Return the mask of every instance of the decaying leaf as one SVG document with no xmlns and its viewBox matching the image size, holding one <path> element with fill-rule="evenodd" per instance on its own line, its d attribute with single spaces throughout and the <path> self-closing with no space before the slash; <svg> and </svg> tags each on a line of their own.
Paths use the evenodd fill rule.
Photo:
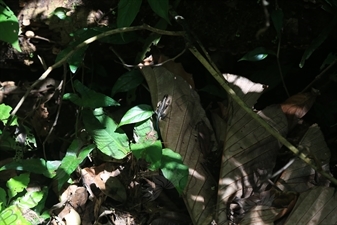
<svg viewBox="0 0 337 225">
<path fill-rule="evenodd" d="M 256 121 L 250 116 L 237 104 L 233 101 L 232 108 L 232 112 L 228 121 L 227 128 L 227 132 L 222 159 L 222 166 L 220 171 L 218 205 L 217 211 L 219 224 L 228 224 L 228 219 L 233 213 L 229 207 L 232 201 L 251 196 L 265 190 L 267 183 L 267 179 L 275 166 L 277 150 L 281 147 L 279 142 L 272 136 Z M 264 89 L 262 84 L 256 84 L 245 78 L 225 73 L 225 77 L 235 92 L 247 105 L 252 107 Z M 285 136 L 287 132 L 287 120 L 281 109 L 281 105 L 272 105 L 256 113 L 259 115 L 276 130 L 282 135 Z"/>
<path fill-rule="evenodd" d="M 329 187 L 315 187 L 305 192 L 300 194 L 299 198 L 293 210 L 289 216 L 284 224 L 287 225 L 300 224 L 315 225 L 319 225 L 336 224 L 337 218 L 337 199 L 336 192 L 335 188 Z"/>
<path fill-rule="evenodd" d="M 310 92 L 304 93 L 300 93 L 292 96 L 285 101 L 281 105 L 283 111 L 287 117 L 288 120 L 289 130 L 297 124 L 299 119 L 301 118 L 309 111 L 313 104 L 316 99 L 317 95 L 320 93 L 316 90 L 314 89 Z"/>
<path fill-rule="evenodd" d="M 194 224 L 210 224 L 214 212 L 216 193 L 214 189 L 216 185 L 213 179 L 205 170 L 202 165 L 204 159 L 203 152 L 212 151 L 216 146 L 216 141 L 210 124 L 200 103 L 199 97 L 189 84 L 184 79 L 162 67 L 157 67 L 153 69 L 149 67 L 144 67 L 142 71 L 148 84 L 150 89 L 153 107 L 156 108 L 157 102 L 162 100 L 164 95 L 169 95 L 172 99 L 170 107 L 164 118 L 159 121 L 159 125 L 165 147 L 169 148 L 180 154 L 183 159 L 183 163 L 189 167 L 189 177 L 187 185 L 183 193 L 184 200 Z M 201 150 L 202 146 L 209 149 Z M 198 125 L 203 124 L 199 130 Z"/>
<path fill-rule="evenodd" d="M 318 186 L 329 186 L 330 182 L 323 177 L 318 172 L 313 169 L 299 158 L 295 158 L 294 162 L 283 172 L 276 185 L 282 190 L 287 191 L 295 191 L 300 193 L 308 190 L 313 187 Z M 322 170 L 329 172 L 330 151 L 324 139 L 324 137 L 320 129 L 317 124 L 313 124 L 308 130 L 303 137 L 298 146 L 298 150 L 299 149 L 310 158 L 312 159 L 312 163 Z"/>
</svg>

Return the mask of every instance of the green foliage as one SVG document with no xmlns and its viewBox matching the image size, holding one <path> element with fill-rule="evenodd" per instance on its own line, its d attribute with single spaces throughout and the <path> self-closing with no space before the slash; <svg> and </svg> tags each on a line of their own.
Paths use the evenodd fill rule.
<svg viewBox="0 0 337 225">
<path fill-rule="evenodd" d="M 18 40 L 19 26 L 17 18 L 13 12 L 3 1 L 4 0 L 0 0 L 0 40 L 4 41 L 12 45 L 17 51 L 21 52 L 21 51 Z"/>
<path fill-rule="evenodd" d="M 276 55 L 273 51 L 268 50 L 263 47 L 259 47 L 247 53 L 240 59 L 237 61 L 260 61 L 266 58 L 269 54 Z"/>
<path fill-rule="evenodd" d="M 0 168 L 0 171 L 4 170 L 13 169 L 20 171 L 25 171 L 32 172 L 38 174 L 42 174 L 47 177 L 49 178 L 53 178 L 56 174 L 55 172 L 58 167 L 60 166 L 61 162 L 62 161 L 46 161 L 43 159 L 24 159 L 26 160 L 18 161 L 14 161 L 5 165 Z"/>
<path fill-rule="evenodd" d="M 138 105 L 134 107 L 127 111 L 125 115 L 123 116 L 119 125 L 119 127 L 123 125 L 135 123 L 143 121 L 151 117 L 153 114 L 154 113 L 151 106 L 143 104 L 142 105 Z"/>
<path fill-rule="evenodd" d="M 132 1 L 128 0 L 120 0 L 118 4 L 117 26 L 119 28 L 123 27 L 127 27 L 131 25 L 138 13 L 142 2 L 141 0 L 136 0 Z"/>
<path fill-rule="evenodd" d="M 10 106 L 4 104 L 0 104 L 0 121 L 2 121 L 5 125 L 8 121 L 9 116 L 10 118 L 10 113 L 12 109 Z M 11 126 L 18 125 L 16 116 L 15 118 L 10 125 Z"/>
<path fill-rule="evenodd" d="M 161 165 L 162 153 L 162 146 L 161 141 L 156 141 L 151 143 L 149 142 L 144 142 L 132 144 L 131 147 L 132 152 L 135 156 L 137 159 L 144 158 L 149 164 L 150 162 L 149 169 L 155 171 L 156 170 L 160 169 Z"/>
<path fill-rule="evenodd" d="M 117 106 L 120 104 L 108 96 L 98 93 L 88 88 L 76 79 L 74 82 L 74 86 L 75 90 L 80 94 L 72 93 L 68 93 L 64 94 L 63 99 L 72 101 L 75 104 L 82 107 L 96 108 L 98 107 Z"/>
<path fill-rule="evenodd" d="M 148 4 L 149 3 L 151 8 L 156 14 L 162 18 L 168 23 L 170 24 L 170 21 L 168 16 L 169 6 L 169 0 L 159 0 L 161 1 L 155 0 L 148 0 Z"/>
<path fill-rule="evenodd" d="M 81 141 L 78 139 L 74 139 L 70 146 L 69 147 L 65 156 L 62 160 L 61 164 L 57 170 L 57 176 L 56 176 L 58 183 L 58 190 L 62 190 L 61 189 L 64 184 L 70 177 L 71 173 L 75 171 L 75 170 L 91 152 L 95 147 L 96 146 L 92 144 L 88 146 L 83 147 Z"/>
<path fill-rule="evenodd" d="M 121 129 L 117 129 L 117 125 L 114 120 L 110 117 L 106 115 L 106 114 L 102 108 L 97 108 L 93 110 L 87 109 L 83 110 L 83 122 L 86 129 L 93 139 L 98 149 L 107 155 L 117 159 L 122 159 L 130 152 L 129 148 L 128 139 L 127 135 Z"/>
<path fill-rule="evenodd" d="M 0 187 L 0 214 L 1 224 L 38 224 L 42 219 L 39 214 L 44 207 L 45 200 L 48 193 L 48 188 L 44 187 L 41 191 L 25 191 L 28 185 L 30 180 L 30 173 L 24 173 L 20 175 L 15 177 L 14 177 L 7 181 L 6 185 L 7 187 L 7 191 Z M 32 218 L 32 216 L 26 216 L 26 213 L 30 213 L 28 209 L 32 209 L 36 214 L 36 218 Z"/>
<path fill-rule="evenodd" d="M 111 92 L 111 96 L 113 96 L 117 93 L 122 92 L 126 92 L 131 90 L 135 88 L 140 85 L 143 81 L 144 79 L 140 71 L 138 70 L 133 70 L 127 72 L 118 78 L 118 79 L 112 88 Z"/>
<path fill-rule="evenodd" d="M 182 193 L 187 184 L 189 172 L 188 174 L 188 168 L 187 166 L 183 164 L 182 158 L 179 154 L 175 152 L 170 149 L 165 148 L 162 153 L 163 155 L 161 161 L 161 170 L 164 176 L 170 181 L 171 181 L 179 193 Z"/>
</svg>

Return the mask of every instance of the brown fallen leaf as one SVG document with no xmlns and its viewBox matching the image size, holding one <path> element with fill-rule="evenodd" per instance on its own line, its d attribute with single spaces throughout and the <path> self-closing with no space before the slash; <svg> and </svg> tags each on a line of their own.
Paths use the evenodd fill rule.
<svg viewBox="0 0 337 225">
<path fill-rule="evenodd" d="M 215 204 L 216 192 L 213 188 L 217 185 L 212 178 L 203 167 L 204 157 L 203 152 L 212 151 L 217 148 L 216 140 L 212 128 L 200 103 L 199 97 L 188 82 L 178 75 L 169 71 L 163 67 L 156 67 L 153 69 L 149 67 L 143 67 L 142 72 L 149 86 L 152 101 L 152 105 L 155 109 L 158 102 L 162 100 L 165 95 L 169 96 L 173 99 L 165 118 L 159 121 L 159 125 L 165 147 L 169 148 L 181 155 L 183 159 L 183 163 L 189 167 L 189 177 L 187 185 L 182 196 L 185 202 L 186 206 L 195 225 L 202 224 L 210 224 L 213 218 Z M 198 124 L 203 126 L 198 128 Z M 206 149 L 201 150 L 201 146 Z M 211 147 L 215 149 L 207 149 Z"/>
<path fill-rule="evenodd" d="M 276 162 L 276 152 L 281 146 L 279 142 L 245 111 L 236 103 L 233 101 L 232 108 L 227 124 L 227 130 L 220 173 L 218 195 L 218 206 L 217 211 L 218 215 L 217 224 L 227 224 L 230 217 L 233 213 L 229 207 L 232 201 L 248 197 L 263 192 L 268 184 L 267 179 L 272 172 Z M 224 76 L 234 91 L 248 106 L 253 107 L 257 100 L 264 90 L 264 85 L 255 83 L 243 77 L 231 74 L 225 74 Z M 285 136 L 287 132 L 287 120 L 279 105 L 272 105 L 256 113 L 282 135 Z"/>
<path fill-rule="evenodd" d="M 316 90 L 314 89 L 310 92 L 304 93 L 300 93 L 292 96 L 285 101 L 285 102 L 281 103 L 282 110 L 285 114 L 286 115 L 288 120 L 289 130 L 291 129 L 298 123 L 299 119 L 303 117 L 309 111 L 313 104 L 319 94 L 320 93 Z"/>
</svg>

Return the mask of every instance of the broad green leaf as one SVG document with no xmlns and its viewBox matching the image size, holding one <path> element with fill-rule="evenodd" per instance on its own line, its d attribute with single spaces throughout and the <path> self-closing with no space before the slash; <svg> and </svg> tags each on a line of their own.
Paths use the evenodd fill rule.
<svg viewBox="0 0 337 225">
<path fill-rule="evenodd" d="M 58 190 L 62 190 L 61 189 L 65 182 L 66 183 L 70 176 L 83 161 L 90 153 L 95 147 L 95 145 L 90 145 L 83 148 L 82 142 L 78 139 L 74 139 L 68 149 L 66 154 L 63 158 L 60 166 L 57 170 L 56 173 L 56 178 L 58 182 Z"/>
<path fill-rule="evenodd" d="M 0 217 L 1 219 L 0 224 L 3 225 L 30 225 L 33 223 L 31 223 L 26 219 L 25 219 L 23 214 L 22 213 L 23 211 L 16 205 L 12 205 L 0 212 Z"/>
<path fill-rule="evenodd" d="M 126 134 L 120 129 L 117 129 L 117 124 L 113 121 L 114 120 L 105 114 L 102 108 L 98 108 L 92 111 L 88 109 L 83 111 L 83 122 L 87 131 L 92 137 L 98 149 L 107 155 L 117 159 L 121 159 L 125 157 L 130 151 L 129 147 L 128 138 Z"/>
<path fill-rule="evenodd" d="M 169 8 L 169 1 L 167 0 L 148 0 L 148 2 L 153 11 L 159 16 L 164 19 L 170 24 L 170 21 L 168 16 Z"/>
<path fill-rule="evenodd" d="M 150 144 L 148 143 L 141 143 L 131 144 L 131 150 L 137 159 L 143 158 L 144 159 L 149 163 L 150 163 L 149 169 L 151 170 L 155 170 L 159 169 L 161 165 L 162 151 L 162 146 L 161 141 L 155 141 Z"/>
<path fill-rule="evenodd" d="M 9 116 L 10 118 L 10 113 L 12 109 L 13 108 L 9 106 L 4 104 L 3 102 L 1 105 L 0 103 L 0 122 L 1 120 L 4 124 L 7 123 Z M 13 126 L 18 125 L 17 118 L 16 116 L 10 125 L 11 126 Z"/>
<path fill-rule="evenodd" d="M 146 120 L 146 119 L 150 118 L 153 114 L 154 113 L 151 106 L 145 104 L 141 104 L 141 105 L 134 106 L 134 107 L 127 111 L 125 115 L 123 116 L 119 125 L 119 127 L 126 124 L 130 124 L 135 123 Z"/>
<path fill-rule="evenodd" d="M 157 140 L 158 139 L 158 135 L 155 129 L 154 130 L 154 125 L 151 118 L 148 118 L 147 120 L 140 122 L 136 123 L 134 127 L 134 139 L 136 142 L 137 143 L 145 143 L 150 144 Z"/>
<path fill-rule="evenodd" d="M 187 184 L 189 172 L 188 173 L 188 168 L 187 166 L 183 164 L 182 158 L 180 154 L 176 153 L 170 149 L 165 148 L 162 153 L 163 155 L 162 156 L 161 169 L 165 178 L 172 182 L 172 183 L 175 187 L 179 193 L 182 193 Z"/>
<path fill-rule="evenodd" d="M 93 108 L 102 107 L 115 106 L 119 106 L 119 103 L 104 94 L 98 93 L 88 88 L 80 82 L 77 80 L 75 80 L 74 83 L 75 90 L 80 94 L 80 96 L 76 94 L 72 93 L 68 93 L 63 96 L 63 99 L 72 101 L 75 104 L 79 106 Z"/>
<path fill-rule="evenodd" d="M 28 173 L 24 173 L 20 175 L 12 178 L 7 181 L 6 185 L 8 188 L 8 196 L 9 200 L 15 196 L 19 193 L 23 191 L 27 186 L 30 180 L 30 174 Z"/>
<path fill-rule="evenodd" d="M 260 61 L 264 59 L 269 55 L 267 54 L 271 54 L 275 55 L 276 54 L 271 51 L 267 50 L 263 47 L 259 47 L 247 53 L 240 59 L 237 61 Z"/>
<path fill-rule="evenodd" d="M 303 68 L 305 62 L 311 55 L 326 39 L 331 32 L 336 26 L 337 22 L 337 16 L 335 15 L 334 19 L 328 24 L 318 36 L 318 37 L 315 38 L 311 44 L 305 51 L 302 57 L 301 61 L 299 65 L 300 68 Z"/>
<path fill-rule="evenodd" d="M 274 11 L 271 14 L 271 18 L 276 31 L 277 31 L 278 38 L 280 39 L 281 35 L 281 30 L 283 26 L 283 11 L 279 9 Z"/>
<path fill-rule="evenodd" d="M 11 9 L 1 0 L 0 1 L 0 40 L 4 41 L 12 45 L 17 51 L 21 52 L 21 51 L 18 40 L 19 26 L 17 18 Z"/>
<path fill-rule="evenodd" d="M 116 82 L 112 88 L 111 93 L 112 98 L 116 93 L 121 92 L 126 92 L 135 88 L 141 84 L 143 82 L 144 78 L 139 70 L 134 70 L 127 72 L 118 78 Z"/>
<path fill-rule="evenodd" d="M 3 188 L 0 187 L 0 211 L 1 213 L 2 209 L 6 207 L 7 198 L 5 197 L 7 197 L 6 192 Z"/>
<path fill-rule="evenodd" d="M 142 2 L 142 0 L 120 0 L 118 4 L 117 23 L 117 27 L 119 28 L 123 27 L 127 27 L 131 25 L 138 13 Z"/>
<path fill-rule="evenodd" d="M 0 171 L 4 170 L 13 169 L 20 171 L 26 171 L 38 174 L 42 174 L 47 177 L 49 178 L 53 178 L 56 174 L 55 172 L 58 167 L 60 166 L 61 162 L 62 161 L 47 161 L 47 162 L 43 159 L 24 159 L 26 160 L 18 161 L 14 161 L 1 167 Z"/>
</svg>

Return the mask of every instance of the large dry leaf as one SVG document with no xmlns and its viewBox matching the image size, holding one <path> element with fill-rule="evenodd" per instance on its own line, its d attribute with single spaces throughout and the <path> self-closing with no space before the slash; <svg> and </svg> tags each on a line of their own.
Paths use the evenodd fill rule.
<svg viewBox="0 0 337 225">
<path fill-rule="evenodd" d="M 220 171 L 218 205 L 217 212 L 218 216 L 217 220 L 218 224 L 227 224 L 229 216 L 233 214 L 229 208 L 230 203 L 235 199 L 247 198 L 254 193 L 258 193 L 264 190 L 268 176 L 270 175 L 275 165 L 276 156 L 276 152 L 281 146 L 279 142 L 272 136 L 256 121 L 245 111 L 237 104 L 233 101 L 232 106 L 232 112 L 228 121 L 227 128 L 227 132 L 222 159 L 222 165 Z M 229 74 L 224 74 L 225 78 L 230 84 L 235 92 L 247 105 L 252 107 L 264 89 L 263 85 L 254 83 L 245 78 Z M 280 105 L 272 105 L 256 113 L 259 115 L 276 130 L 282 135 L 285 136 L 287 132 L 287 120 L 281 109 Z"/>
<path fill-rule="evenodd" d="M 323 186 L 328 186 L 330 182 L 322 176 L 309 165 L 299 158 L 295 158 L 294 162 L 283 172 L 280 178 L 277 183 L 277 185 L 281 190 L 288 191 L 304 192 L 313 187 L 318 185 Z M 312 163 L 316 165 L 324 171 L 329 172 L 330 151 L 324 139 L 324 137 L 320 129 L 317 124 L 313 124 L 308 130 L 303 137 L 298 146 L 298 149 L 312 159 Z"/>
<path fill-rule="evenodd" d="M 214 188 L 216 185 L 214 181 L 202 166 L 204 159 L 202 152 L 210 151 L 215 145 L 215 138 L 212 129 L 203 109 L 200 104 L 198 95 L 185 80 L 162 67 L 157 67 L 153 69 L 149 67 L 144 67 L 142 71 L 148 83 L 150 89 L 153 107 L 155 108 L 158 102 L 162 100 L 165 94 L 172 100 L 165 118 L 159 122 L 159 125 L 165 147 L 169 148 L 177 152 L 182 156 L 184 164 L 189 167 L 189 177 L 187 185 L 183 193 L 184 200 L 194 224 L 210 224 L 215 210 L 216 192 Z"/>
<path fill-rule="evenodd" d="M 316 99 L 317 95 L 320 93 L 316 90 L 314 88 L 311 92 L 303 93 L 299 93 L 290 97 L 285 101 L 281 104 L 281 106 L 283 111 L 286 115 L 288 120 L 289 129 L 293 128 L 298 122 L 299 119 L 301 118 L 309 111 L 313 104 Z"/>
<path fill-rule="evenodd" d="M 289 216 L 285 223 L 287 225 L 325 225 L 336 224 L 337 218 L 337 199 L 336 192 L 335 188 L 323 187 L 316 187 L 301 194 L 292 212 Z"/>
</svg>

